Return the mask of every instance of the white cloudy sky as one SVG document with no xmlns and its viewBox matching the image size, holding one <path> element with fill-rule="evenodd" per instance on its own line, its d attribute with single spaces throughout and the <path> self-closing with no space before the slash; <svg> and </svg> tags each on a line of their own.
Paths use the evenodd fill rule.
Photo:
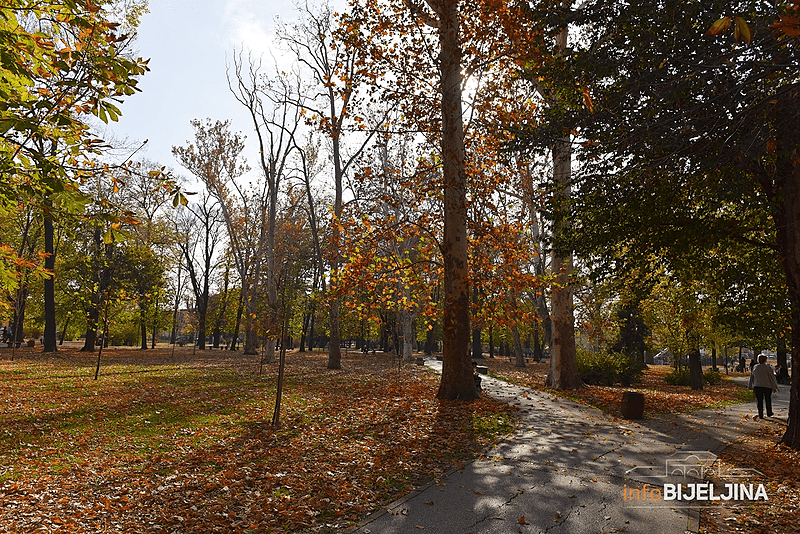
<svg viewBox="0 0 800 534">
<path fill-rule="evenodd" d="M 291 0 L 150 0 L 150 11 L 141 21 L 137 46 L 141 57 L 150 59 L 150 71 L 140 81 L 141 92 L 127 99 L 121 108 L 123 114 L 119 122 L 108 127 L 114 138 L 136 142 L 149 141 L 145 148 L 137 155 L 180 170 L 171 153 L 171 146 L 184 144 L 194 136 L 189 121 L 193 119 L 233 120 L 233 130 L 242 132 L 252 140 L 252 127 L 244 109 L 229 92 L 225 75 L 226 59 L 237 48 L 268 54 L 276 15 L 285 21 L 295 18 L 295 9 Z M 248 147 L 248 153 L 255 154 L 253 147 Z M 333 5 L 340 5 L 345 2 L 337 1 Z"/>
</svg>

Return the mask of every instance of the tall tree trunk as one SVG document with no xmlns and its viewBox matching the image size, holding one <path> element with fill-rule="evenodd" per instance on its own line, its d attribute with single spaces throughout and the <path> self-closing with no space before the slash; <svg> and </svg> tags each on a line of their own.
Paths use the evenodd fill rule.
<svg viewBox="0 0 800 534">
<path fill-rule="evenodd" d="M 45 324 L 43 344 L 44 345 L 43 352 L 56 352 L 57 350 L 55 292 L 54 282 L 55 272 L 54 273 L 55 261 L 54 230 L 53 218 L 51 214 L 45 212 L 44 221 L 44 235 L 45 249 L 44 251 L 47 255 L 44 262 L 44 266 L 50 275 L 44 281 L 44 292 Z M 49 208 L 49 204 L 45 206 L 45 210 Z"/>
<path fill-rule="evenodd" d="M 791 340 L 792 368 L 788 426 L 782 438 L 783 443 L 795 449 L 800 449 L 800 373 L 800 231 L 800 166 L 795 163 L 798 132 L 798 124 L 793 125 L 793 136 L 789 139 L 779 138 L 776 166 L 776 184 L 781 203 L 780 209 L 776 209 L 775 218 L 778 248 L 787 282 L 791 307 Z M 795 93 L 794 98 L 800 97 Z"/>
<path fill-rule="evenodd" d="M 71 318 L 71 312 L 68 312 L 65 317 L 65 321 L 62 327 L 61 334 L 59 342 L 59 345 L 63 345 L 65 339 L 67 335 L 67 329 L 68 329 Z"/>
<path fill-rule="evenodd" d="M 100 315 L 101 296 L 98 294 L 95 301 L 90 304 L 90 308 L 87 314 L 87 330 L 85 336 L 84 346 L 79 350 L 82 352 L 94 352 L 94 349 L 97 338 L 97 327 Z"/>
<path fill-rule="evenodd" d="M 241 319 L 243 312 L 244 307 L 243 300 L 243 294 L 240 290 L 240 296 L 238 305 L 234 330 L 230 348 L 231 351 L 236 351 L 240 329 Z"/>
<path fill-rule="evenodd" d="M 472 359 L 483 359 L 482 342 L 481 344 L 482 333 L 482 329 L 474 323 L 472 331 Z M 477 289 L 473 288 L 472 295 L 472 302 L 477 306 L 479 302 Z"/>
<path fill-rule="evenodd" d="M 329 355 L 327 369 L 341 369 L 341 344 L 340 321 L 339 304 L 341 300 L 337 297 L 330 297 L 329 302 L 330 339 L 329 342 Z"/>
<path fill-rule="evenodd" d="M 205 341 L 206 337 L 207 308 L 207 301 L 205 304 L 201 301 L 198 308 L 198 327 L 197 332 L 198 336 L 197 345 L 198 350 L 204 351 L 206 347 Z M 202 299 L 206 299 L 209 297 L 205 294 Z"/>
<path fill-rule="evenodd" d="M 688 358 L 688 362 L 690 373 L 691 383 L 690 383 L 692 390 L 703 390 L 701 355 L 699 347 L 699 337 L 693 327 L 689 327 L 686 336 L 689 353 Z"/>
<path fill-rule="evenodd" d="M 146 322 L 147 322 L 146 309 L 144 302 L 144 297 L 140 297 L 142 298 L 140 306 L 140 323 L 141 345 L 141 350 L 147 350 L 148 348 Z"/>
<path fill-rule="evenodd" d="M 430 323 L 429 328 L 426 333 L 425 350 L 425 355 L 431 356 L 434 350 L 435 343 L 433 330 L 435 323 Z"/>
<path fill-rule="evenodd" d="M 251 307 L 246 305 L 245 308 L 245 327 L 244 354 L 247 355 L 257 355 L 258 353 L 257 347 L 258 341 L 257 332 L 255 327 L 254 312 L 251 311 Z"/>
<path fill-rule="evenodd" d="M 459 4 L 457 0 L 442 0 L 439 4 L 438 34 L 440 46 L 440 55 L 442 132 L 441 143 L 444 189 L 444 233 L 441 249 L 444 267 L 444 295 L 443 326 L 444 342 L 442 375 L 437 398 L 450 400 L 470 400 L 478 397 L 469 352 L 470 328 L 469 278 L 466 193 L 467 181 L 465 162 L 464 130 L 462 121 L 461 66 L 462 51 L 459 36 Z"/>
<path fill-rule="evenodd" d="M 552 306 L 553 337 L 552 341 L 549 373 L 546 382 L 548 386 L 558 389 L 574 389 L 584 387 L 578 373 L 575 346 L 573 304 L 573 293 L 570 277 L 574 269 L 572 252 L 553 249 L 551 261 L 551 269 L 553 277 Z M 553 146 L 553 176 L 557 189 L 555 193 L 561 202 L 568 202 L 571 192 L 570 182 L 571 174 L 571 146 L 569 132 L 559 140 Z M 559 33 L 556 45 L 560 55 L 565 52 L 567 43 L 567 29 Z M 553 224 L 553 237 L 556 242 L 565 229 L 566 221 L 562 219 Z"/>
<path fill-rule="evenodd" d="M 175 301 L 173 311 L 172 331 L 170 337 L 170 344 L 175 345 L 177 338 L 177 332 L 178 326 L 177 324 L 182 286 L 181 283 L 182 265 L 179 261 L 178 267 Z"/>
<path fill-rule="evenodd" d="M 12 332 L 12 339 L 16 346 L 20 344 L 24 341 L 24 323 L 28 292 L 27 282 L 25 280 L 22 286 L 17 290 L 14 305 L 14 314 Z"/>
<path fill-rule="evenodd" d="M 715 371 L 717 368 L 717 353 L 716 344 L 715 341 L 712 345 L 712 367 Z"/>
<path fill-rule="evenodd" d="M 512 326 L 512 335 L 515 348 L 515 366 L 522 368 L 526 367 L 526 363 L 522 344 L 517 324 L 515 321 Z"/>
<path fill-rule="evenodd" d="M 95 247 L 103 257 L 96 259 L 103 264 L 97 267 L 96 276 L 97 287 L 87 315 L 87 329 L 84 346 L 80 351 L 87 352 L 94 352 L 97 335 L 98 323 L 105 299 L 104 295 L 107 294 L 111 284 L 111 269 L 110 265 L 113 248 L 113 244 L 103 245 L 102 237 L 100 232 L 100 228 L 96 226 L 94 236 Z"/>
<path fill-rule="evenodd" d="M 225 269 L 223 290 L 222 295 L 222 300 L 219 312 L 215 321 L 213 332 L 213 348 L 220 348 L 222 322 L 224 318 L 227 309 L 230 271 L 230 265 L 226 263 L 226 269 Z"/>
<path fill-rule="evenodd" d="M 306 312 L 303 316 L 301 334 L 299 348 L 299 352 L 301 353 L 305 352 L 306 348 L 306 341 L 310 319 L 310 312 Z"/>
<path fill-rule="evenodd" d="M 159 302 L 158 300 L 160 291 L 156 289 L 155 294 L 153 317 L 153 324 L 151 342 L 151 348 L 154 349 L 156 348 L 157 337 L 158 317 L 158 310 Z"/>
<path fill-rule="evenodd" d="M 400 351 L 404 362 L 410 362 L 413 356 L 413 314 L 406 310 L 401 310 L 398 312 L 400 327 L 400 340 L 399 338 Z"/>
<path fill-rule="evenodd" d="M 314 338 L 315 334 L 315 318 L 314 309 L 312 306 L 312 311 L 310 321 L 308 337 L 308 347 L 309 351 L 313 351 L 315 344 Z"/>
<path fill-rule="evenodd" d="M 340 138 L 342 117 L 336 117 L 335 106 L 336 99 L 333 95 L 333 88 L 332 83 L 328 88 L 328 95 L 330 107 L 330 114 L 333 121 L 332 150 L 334 169 L 335 200 L 334 205 L 334 219 L 331 232 L 332 238 L 333 258 L 331 264 L 331 279 L 336 278 L 340 265 L 341 234 L 340 229 L 343 206 L 343 174 Z M 330 348 L 327 369 L 341 369 L 341 350 L 340 299 L 333 296 L 330 300 Z"/>
</svg>

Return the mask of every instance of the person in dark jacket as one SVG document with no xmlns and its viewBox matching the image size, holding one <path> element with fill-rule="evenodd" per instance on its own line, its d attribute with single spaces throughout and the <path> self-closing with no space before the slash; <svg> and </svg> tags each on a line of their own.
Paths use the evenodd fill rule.
<svg viewBox="0 0 800 534">
<path fill-rule="evenodd" d="M 764 415 L 764 404 L 766 404 L 767 417 L 773 417 L 771 398 L 772 393 L 778 391 L 778 386 L 775 375 L 770 366 L 766 364 L 767 359 L 765 355 L 760 355 L 758 359 L 759 363 L 754 366 L 751 372 L 749 383 L 749 388 L 753 390 L 757 401 L 758 415 L 759 419 L 763 419 Z"/>
</svg>

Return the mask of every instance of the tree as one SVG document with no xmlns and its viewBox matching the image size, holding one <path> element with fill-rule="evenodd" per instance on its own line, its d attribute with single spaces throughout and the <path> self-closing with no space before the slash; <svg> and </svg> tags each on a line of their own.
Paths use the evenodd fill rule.
<svg viewBox="0 0 800 534">
<path fill-rule="evenodd" d="M 182 253 L 194 294 L 198 315 L 198 350 L 205 350 L 205 343 L 209 305 L 211 280 L 217 265 L 215 251 L 222 238 L 221 231 L 224 220 L 222 216 L 218 201 L 207 192 L 203 192 L 200 202 L 187 204 L 185 213 L 179 216 L 175 222 L 178 246 Z"/>
<path fill-rule="evenodd" d="M 462 75 L 459 0 L 432 0 L 427 2 L 427 8 L 413 2 L 407 3 L 415 23 L 421 23 L 435 30 L 439 47 L 438 59 L 441 130 L 440 143 L 443 183 L 443 215 L 444 227 L 441 248 L 444 275 L 443 287 L 444 291 L 443 322 L 444 340 L 442 377 L 437 395 L 441 399 L 472 399 L 478 396 L 472 377 L 469 349 L 470 333 L 470 314 L 467 215 L 467 179 L 462 106 Z"/>
<path fill-rule="evenodd" d="M 244 137 L 228 131 L 229 121 L 206 121 L 192 120 L 195 131 L 195 142 L 183 147 L 173 147 L 173 152 L 184 167 L 204 183 L 208 190 L 217 200 L 227 227 L 230 248 L 241 283 L 241 296 L 247 313 L 245 319 L 245 354 L 257 354 L 256 342 L 255 319 L 258 307 L 260 274 L 262 267 L 262 258 L 271 253 L 267 241 L 268 224 L 267 220 L 271 197 L 267 195 L 264 187 L 251 191 L 239 184 L 238 180 L 248 169 L 240 157 L 244 144 Z M 274 344 L 272 349 L 269 356 L 274 357 Z M 265 170 L 270 171 L 273 167 L 267 166 Z"/>
<path fill-rule="evenodd" d="M 269 337 L 274 340 L 279 329 L 278 318 L 278 292 L 275 265 L 275 246 L 280 188 L 287 175 L 289 158 L 297 148 L 296 136 L 302 121 L 302 100 L 299 76 L 280 75 L 273 79 L 262 78 L 259 63 L 250 58 L 248 72 L 244 73 L 244 64 L 241 54 L 233 56 L 235 82 L 228 74 L 229 87 L 235 98 L 248 110 L 259 145 L 260 167 L 264 177 L 264 181 L 260 191 L 256 191 L 252 202 L 258 210 L 257 219 L 260 223 L 260 232 L 258 240 L 258 257 L 265 257 L 264 274 L 266 281 L 266 294 L 269 313 L 268 322 Z M 274 343 L 268 343 L 265 357 L 268 362 L 274 361 Z M 261 278 L 262 264 L 257 262 L 254 266 L 253 276 L 257 282 Z M 247 306 L 249 314 L 254 306 L 254 302 Z"/>
<path fill-rule="evenodd" d="M 310 123 L 326 136 L 329 142 L 334 184 L 333 222 L 331 226 L 330 253 L 330 276 L 332 283 L 336 280 L 342 261 L 340 253 L 344 181 L 350 169 L 359 158 L 375 133 L 376 128 L 367 128 L 363 117 L 357 115 L 360 101 L 359 94 L 365 84 L 376 76 L 363 62 L 367 52 L 350 15 L 346 14 L 338 16 L 327 2 L 314 11 L 305 3 L 300 21 L 288 27 L 284 26 L 277 31 L 280 42 L 288 47 L 298 62 L 302 72 L 309 73 L 313 81 L 308 89 L 309 95 L 299 96 L 293 103 L 302 110 Z M 334 292 L 329 297 L 330 337 L 328 369 L 341 369 L 340 301 Z M 347 153 L 345 141 L 349 137 L 358 138 L 356 148 Z"/>
<path fill-rule="evenodd" d="M 433 320 L 440 311 L 434 295 L 441 284 L 441 259 L 435 237 L 441 230 L 440 219 L 435 213 L 440 205 L 435 195 L 421 193 L 412 186 L 419 164 L 419 158 L 426 158 L 426 146 L 415 142 L 412 134 L 399 134 L 384 126 L 378 133 L 375 143 L 367 153 L 361 171 L 356 175 L 355 196 L 344 224 L 342 250 L 347 262 L 343 267 L 340 282 L 348 292 L 345 301 L 349 309 L 355 310 L 363 322 L 380 316 L 387 330 L 391 331 L 397 353 L 405 361 L 411 361 L 416 332 L 414 327 L 415 319 L 426 317 L 430 333 Z"/>
<path fill-rule="evenodd" d="M 552 328 L 553 336 L 551 349 L 550 366 L 546 382 L 548 386 L 559 389 L 573 389 L 583 387 L 578 371 L 575 349 L 573 303 L 573 255 L 570 248 L 556 245 L 551 251 L 551 271 L 554 278 L 552 294 Z M 565 131 L 552 142 L 554 203 L 562 205 L 570 203 L 572 174 L 571 165 L 572 156 L 571 137 L 569 131 Z M 556 40 L 556 55 L 560 57 L 566 54 L 567 46 L 567 29 L 562 27 Z M 558 243 L 562 234 L 567 233 L 568 218 L 559 218 L 554 222 L 553 235 L 554 242 Z M 550 107 L 558 106 L 558 97 L 551 93 L 548 97 Z"/>
<path fill-rule="evenodd" d="M 84 198 L 78 188 L 87 155 L 99 152 L 104 144 L 91 134 L 87 121 L 87 114 L 94 114 L 104 122 L 117 120 L 120 114 L 117 102 L 136 91 L 137 80 L 147 69 L 145 60 L 130 58 L 125 49 L 130 38 L 120 31 L 135 25 L 138 17 L 146 8 L 146 3 L 131 2 L 125 26 L 114 20 L 113 2 L 82 0 L 44 3 L 25 0 L 13 0 L 0 8 L 0 62 L 3 74 L 0 84 L 0 177 L 0 210 L 6 211 L 21 195 L 47 212 L 46 220 L 57 216 L 53 211 L 54 205 L 73 213 L 81 211 Z M 48 199 L 51 194 L 62 195 L 62 202 L 51 204 Z M 49 247 L 51 240 L 50 223 L 46 221 Z M 52 324 L 48 323 L 48 340 L 52 341 Z M 7 273 L 8 264 L 0 261 L 0 269 Z M 53 258 L 54 251 L 48 251 L 48 266 Z M 48 288 L 48 306 L 52 308 L 51 292 Z M 2 276 L 4 281 L 11 283 L 15 277 Z"/>
<path fill-rule="evenodd" d="M 666 0 L 654 5 L 587 2 L 578 11 L 558 13 L 552 20 L 568 17 L 580 27 L 594 30 L 572 48 L 570 59 L 560 78 L 564 104 L 550 115 L 551 132 L 573 129 L 584 142 L 581 148 L 581 175 L 576 182 L 577 200 L 570 211 L 575 224 L 572 241 L 585 254 L 597 253 L 604 247 L 626 248 L 628 264 L 656 250 L 672 269 L 688 272 L 687 257 L 698 262 L 695 273 L 720 245 L 737 249 L 743 254 L 759 251 L 781 265 L 791 306 L 792 346 L 796 355 L 800 340 L 800 234 L 791 230 L 800 224 L 800 168 L 795 157 L 800 143 L 800 85 L 798 81 L 798 33 L 791 3 L 735 2 L 693 2 Z M 783 442 L 800 449 L 800 382 L 793 380 L 790 404 L 792 413 Z M 704 35 L 722 30 L 725 21 L 717 25 L 720 13 L 736 13 L 736 44 L 726 35 Z"/>
<path fill-rule="evenodd" d="M 165 267 L 161 259 L 149 247 L 135 242 L 123 244 L 119 252 L 119 262 L 116 268 L 117 283 L 122 287 L 130 289 L 135 298 L 136 304 L 139 309 L 139 322 L 141 349 L 145 351 L 148 347 L 147 332 L 147 313 L 151 307 L 154 314 L 158 312 L 155 299 L 158 290 L 165 282 L 164 277 Z"/>
</svg>

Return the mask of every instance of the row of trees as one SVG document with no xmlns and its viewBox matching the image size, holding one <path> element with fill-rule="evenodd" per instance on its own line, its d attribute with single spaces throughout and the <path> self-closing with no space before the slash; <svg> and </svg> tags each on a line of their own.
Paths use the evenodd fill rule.
<svg viewBox="0 0 800 534">
<path fill-rule="evenodd" d="M 48 218 L 71 229 L 64 211 L 50 213 L 49 199 L 66 190 L 87 237 L 84 258 L 92 264 L 85 316 L 91 335 L 116 286 L 137 303 L 142 340 L 159 307 L 179 309 L 181 279 L 190 286 L 202 348 L 211 322 L 217 340 L 226 314 L 242 322 L 245 353 L 257 353 L 259 338 L 266 338 L 266 362 L 293 319 L 302 331 L 313 331 L 325 306 L 330 368 L 340 368 L 341 335 L 389 325 L 398 352 L 409 358 L 415 335 L 441 332 L 445 345 L 440 398 L 475 398 L 468 345 L 503 332 L 524 366 L 522 341 L 529 333 L 550 347 L 550 386 L 580 387 L 575 360 L 574 313 L 591 342 L 641 354 L 646 331 L 678 332 L 676 341 L 663 334 L 659 343 L 689 354 L 698 381 L 700 345 L 725 347 L 733 339 L 795 347 L 800 301 L 796 287 L 794 188 L 797 182 L 797 4 L 659 2 L 633 5 L 606 2 L 517 4 L 431 0 L 424 2 L 356 1 L 341 15 L 327 7 L 302 6 L 299 21 L 279 28 L 278 43 L 294 61 L 291 68 L 272 71 L 243 51 L 233 55 L 227 74 L 233 96 L 249 111 L 260 157 L 251 170 L 241 156 L 245 140 L 224 121 L 194 121 L 195 138 L 172 150 L 199 194 L 190 201 L 176 188 L 177 174 L 130 164 L 122 168 L 51 166 L 60 153 L 89 155 L 92 143 L 77 148 L 62 139 L 33 151 L 48 160 L 12 153 L 13 176 L 33 176 L 38 192 L 20 179 L 6 187 L 10 218 L 20 222 L 19 245 L 6 247 L 8 301 L 18 308 L 30 286 L 18 280 L 60 272 L 46 236 Z M 119 111 L 103 98 L 130 93 L 145 63 L 125 59 L 126 79 L 88 105 L 66 113 L 72 121 L 89 111 L 112 120 Z M 25 148 L 26 124 L 20 123 L 4 139 Z M 41 217 L 44 247 L 26 237 Z M 24 87 L 50 98 L 43 82 L 25 82 Z M 163 280 L 171 264 L 175 288 L 168 297 Z M 794 417 L 785 440 L 800 446 Z M 137 266 L 125 284 L 122 265 Z M 108 13 L 87 2 L 86 13 Z M 793 385 L 792 407 L 800 403 L 797 387 Z M 67 169 L 51 182 L 51 168 Z M 45 265 L 35 259 L 37 250 L 45 251 Z M 150 189 L 135 192 L 138 178 Z M 32 194 L 15 204 L 20 190 Z M 6 20 L 23 21 L 20 10 Z M 679 325 L 658 329 L 672 318 Z"/>
</svg>

